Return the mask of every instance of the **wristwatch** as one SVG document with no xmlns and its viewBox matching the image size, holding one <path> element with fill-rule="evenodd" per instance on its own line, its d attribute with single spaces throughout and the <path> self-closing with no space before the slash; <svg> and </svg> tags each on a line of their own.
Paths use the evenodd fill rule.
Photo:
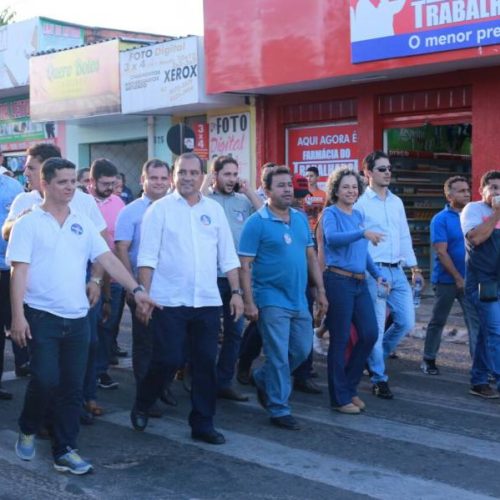
<svg viewBox="0 0 500 500">
<path fill-rule="evenodd" d="M 137 287 L 132 290 L 132 294 L 134 294 L 134 295 L 138 292 L 144 292 L 146 291 L 143 285 L 138 285 Z"/>
<path fill-rule="evenodd" d="M 100 287 L 102 286 L 103 282 L 103 278 L 92 276 L 89 280 L 89 282 L 93 282 L 94 283 Z"/>
<path fill-rule="evenodd" d="M 242 296 L 243 296 L 243 290 L 240 288 L 236 288 L 238 289 L 233 289 L 231 290 L 231 294 L 236 294 Z"/>
</svg>

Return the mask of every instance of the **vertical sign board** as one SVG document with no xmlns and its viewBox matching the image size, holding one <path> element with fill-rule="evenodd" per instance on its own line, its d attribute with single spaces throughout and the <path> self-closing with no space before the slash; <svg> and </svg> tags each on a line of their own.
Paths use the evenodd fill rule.
<svg viewBox="0 0 500 500">
<path fill-rule="evenodd" d="M 248 180 L 250 177 L 250 168 L 251 156 L 250 141 L 251 137 L 250 130 L 250 113 L 247 112 L 243 113 L 236 113 L 228 115 L 214 116 L 209 118 L 209 158 L 221 155 L 229 155 L 233 157 L 238 161 L 240 174 L 241 178 Z"/>
<path fill-rule="evenodd" d="M 313 166 L 319 169 L 319 184 L 322 189 L 329 175 L 335 170 L 342 167 L 347 167 L 358 171 L 359 159 L 357 124 L 331 124 L 323 125 L 287 128 L 287 164 L 294 174 L 305 175 L 307 168 Z"/>
<path fill-rule="evenodd" d="M 496 0 L 350 0 L 351 52 L 353 63 L 385 59 L 500 44 L 500 2 Z"/>
<path fill-rule="evenodd" d="M 203 160 L 208 160 L 209 156 L 209 152 L 208 145 L 209 147 L 208 134 L 208 123 L 196 123 L 192 125 L 195 135 L 195 143 L 194 152 Z"/>
</svg>

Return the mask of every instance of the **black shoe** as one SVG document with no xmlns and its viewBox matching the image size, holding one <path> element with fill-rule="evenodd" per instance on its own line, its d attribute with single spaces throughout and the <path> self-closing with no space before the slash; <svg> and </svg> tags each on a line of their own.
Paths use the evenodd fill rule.
<svg viewBox="0 0 500 500">
<path fill-rule="evenodd" d="M 489 384 L 481 384 L 475 385 L 470 387 L 469 393 L 473 395 L 479 396 L 486 399 L 498 399 L 500 396 L 497 392 L 492 389 Z"/>
<path fill-rule="evenodd" d="M 98 387 L 109 390 L 112 389 L 117 389 L 119 384 L 111 378 L 109 374 L 105 373 L 102 373 L 98 378 Z"/>
<path fill-rule="evenodd" d="M 13 398 L 13 394 L 0 387 L 0 400 L 12 400 Z"/>
<path fill-rule="evenodd" d="M 422 371 L 424 374 L 433 375 L 439 375 L 439 370 L 436 364 L 435 360 L 426 360 L 424 359 L 421 364 L 420 367 Z"/>
<path fill-rule="evenodd" d="M 170 387 L 166 387 L 162 392 L 159 398 L 164 404 L 171 406 L 177 406 L 178 403 L 177 400 L 171 391 Z"/>
<path fill-rule="evenodd" d="M 112 366 L 119 366 L 119 360 L 117 356 L 116 355 L 112 355 L 109 360 L 109 365 Z"/>
<path fill-rule="evenodd" d="M 272 424 L 278 427 L 283 428 L 289 430 L 300 430 L 300 426 L 293 416 L 289 415 L 285 415 L 278 417 L 271 417 L 270 420 Z"/>
<path fill-rule="evenodd" d="M 248 396 L 246 396 L 238 391 L 231 387 L 226 387 L 228 388 L 219 389 L 217 393 L 217 397 L 221 399 L 225 399 L 235 401 L 241 402 L 245 402 L 249 400 Z"/>
<path fill-rule="evenodd" d="M 299 379 L 295 379 L 294 384 L 294 389 L 301 392 L 309 394 L 321 394 L 322 390 L 318 386 L 312 379 L 309 378 L 304 380 Z"/>
<path fill-rule="evenodd" d="M 148 417 L 153 418 L 160 418 L 162 417 L 164 412 L 163 411 L 156 402 L 149 408 L 148 413 Z"/>
<path fill-rule="evenodd" d="M 248 385 L 251 383 L 251 379 L 250 370 L 243 368 L 238 364 L 236 378 L 239 383 L 243 385 Z"/>
<path fill-rule="evenodd" d="M 220 445 L 226 442 L 224 435 L 214 429 L 214 430 L 207 432 L 197 432 L 193 430 L 191 433 L 191 436 L 193 440 L 201 441 L 209 444 Z"/>
<path fill-rule="evenodd" d="M 148 422 L 148 413 L 140 411 L 134 406 L 130 414 L 130 418 L 133 428 L 138 431 L 144 431 L 147 426 Z"/>
<path fill-rule="evenodd" d="M 383 381 L 382 382 L 378 382 L 372 385 L 372 393 L 376 396 L 383 399 L 393 399 L 393 395 L 389 387 L 387 382 Z"/>
<path fill-rule="evenodd" d="M 251 383 L 256 387 L 257 397 L 258 401 L 262 408 L 267 409 L 268 403 L 268 398 L 266 393 L 265 390 L 259 387 L 256 382 L 253 375 L 251 375 Z"/>
<path fill-rule="evenodd" d="M 15 368 L 15 375 L 20 378 L 22 377 L 26 377 L 30 376 L 31 372 L 30 371 L 30 367 L 29 363 L 24 363 L 23 365 L 17 366 Z"/>
<path fill-rule="evenodd" d="M 117 345 L 116 344 L 113 348 L 112 352 L 115 356 L 120 357 L 126 357 L 128 356 L 128 352 L 127 351 L 122 349 Z"/>
</svg>

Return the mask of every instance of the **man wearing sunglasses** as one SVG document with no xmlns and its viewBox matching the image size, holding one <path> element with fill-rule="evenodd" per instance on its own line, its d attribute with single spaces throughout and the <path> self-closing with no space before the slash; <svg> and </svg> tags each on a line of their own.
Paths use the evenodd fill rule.
<svg viewBox="0 0 500 500">
<path fill-rule="evenodd" d="M 374 151 L 365 158 L 363 163 L 365 175 L 368 180 L 369 185 L 354 207 L 364 214 L 367 229 L 384 233 L 385 237 L 377 246 L 369 243 L 369 252 L 379 271 L 390 287 L 390 292 L 386 298 L 377 297 L 377 283 L 371 276 L 367 277 L 370 292 L 374 302 L 379 332 L 378 339 L 368 360 L 371 377 L 373 394 L 383 399 L 392 399 L 393 395 L 388 384 L 388 377 L 385 371 L 385 360 L 396 348 L 405 335 L 415 327 L 415 317 L 412 290 L 402 267 L 410 267 L 412 271 L 412 283 L 419 277 L 423 285 L 424 281 L 415 256 L 407 220 L 402 200 L 389 190 L 391 179 L 391 165 L 388 155 L 381 151 Z M 393 319 L 391 326 L 385 332 L 386 308 L 390 309 Z"/>
</svg>

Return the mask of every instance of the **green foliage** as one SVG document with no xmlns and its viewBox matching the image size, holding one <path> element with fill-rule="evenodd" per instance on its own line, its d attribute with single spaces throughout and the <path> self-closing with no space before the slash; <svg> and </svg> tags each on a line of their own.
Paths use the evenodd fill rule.
<svg viewBox="0 0 500 500">
<path fill-rule="evenodd" d="M 15 15 L 16 17 L 16 12 L 10 9 L 12 8 L 8 7 L 0 11 L 0 26 L 2 26 L 14 21 Z"/>
</svg>

